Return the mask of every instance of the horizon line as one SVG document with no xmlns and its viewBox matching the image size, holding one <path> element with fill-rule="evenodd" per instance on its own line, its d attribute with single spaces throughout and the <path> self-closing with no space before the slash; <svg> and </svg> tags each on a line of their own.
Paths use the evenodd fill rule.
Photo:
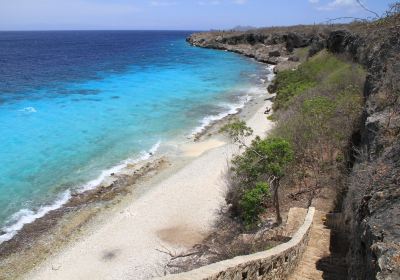
<svg viewBox="0 0 400 280">
<path fill-rule="evenodd" d="M 55 31 L 60 32 L 81 31 L 197 31 L 195 32 L 202 31 L 221 30 L 225 30 L 223 29 L 211 29 L 205 30 L 197 29 L 199 30 L 193 29 L 17 29 L 13 30 L 0 30 L 0 32 L 50 32 Z"/>
</svg>

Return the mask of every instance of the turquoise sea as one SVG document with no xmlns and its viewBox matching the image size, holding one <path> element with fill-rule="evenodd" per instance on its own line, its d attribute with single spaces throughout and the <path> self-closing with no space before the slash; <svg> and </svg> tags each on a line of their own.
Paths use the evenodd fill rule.
<svg viewBox="0 0 400 280">
<path fill-rule="evenodd" d="M 245 103 L 252 94 L 257 94 L 256 86 L 262 86 L 260 79 L 269 73 L 265 66 L 233 53 L 192 47 L 184 41 L 191 32 L 163 31 L 66 31 L 62 32 L 0 32 L 0 239 L 0 243 L 9 239 L 24 225 L 65 203 L 73 192 L 95 187 L 105 176 L 128 162 L 148 158 L 151 154 L 163 152 L 163 144 L 172 141 L 184 141 L 194 133 L 199 131 L 212 121 L 234 112 Z"/>
</svg>

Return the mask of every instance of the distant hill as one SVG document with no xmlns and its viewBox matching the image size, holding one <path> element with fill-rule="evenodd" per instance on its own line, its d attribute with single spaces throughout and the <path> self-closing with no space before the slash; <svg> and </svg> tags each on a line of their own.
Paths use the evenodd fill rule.
<svg viewBox="0 0 400 280">
<path fill-rule="evenodd" d="M 257 29 L 257 27 L 249 26 L 239 26 L 241 25 L 237 26 L 231 29 L 231 31 L 245 31 Z"/>
</svg>

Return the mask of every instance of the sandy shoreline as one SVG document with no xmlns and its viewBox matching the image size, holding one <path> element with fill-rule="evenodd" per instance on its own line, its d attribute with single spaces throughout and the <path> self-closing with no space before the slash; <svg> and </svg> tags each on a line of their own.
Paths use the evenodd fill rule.
<svg viewBox="0 0 400 280">
<path fill-rule="evenodd" d="M 185 159 L 151 179 L 142 186 L 143 193 L 137 197 L 129 196 L 126 201 L 101 214 L 92 221 L 75 240 L 51 256 L 27 275 L 23 279 L 148 279 L 160 274 L 167 259 L 166 255 L 157 250 L 165 247 L 171 250 L 177 250 L 187 248 L 202 240 L 209 231 L 216 216 L 216 212 L 224 202 L 224 192 L 225 188 L 222 175 L 227 166 L 227 162 L 236 148 L 230 144 L 220 135 L 215 135 L 194 143 L 182 145 L 181 150 Z M 242 114 L 257 135 L 263 135 L 273 126 L 272 122 L 268 121 L 264 112 L 266 107 L 271 107 L 271 102 L 263 100 L 269 96 L 265 95 L 246 106 L 247 112 Z"/>
<path fill-rule="evenodd" d="M 218 118 L 207 125 L 189 141 L 166 142 L 166 153 L 156 154 L 149 152 L 150 158 L 138 163 L 129 163 L 121 170 L 106 177 L 98 187 L 81 193 L 74 193 L 66 204 L 31 223 L 24 226 L 15 237 L 0 246 L 0 279 L 15 279 L 25 275 L 24 279 L 69 279 L 74 273 L 67 269 L 67 256 L 81 256 L 72 249 L 83 250 L 90 242 L 99 241 L 98 235 L 102 232 L 110 237 L 129 228 L 137 238 L 132 240 L 120 234 L 120 239 L 128 243 L 128 250 L 135 253 L 120 256 L 131 261 L 124 265 L 118 262 L 121 266 L 119 270 L 124 271 L 133 265 L 141 268 L 133 274 L 135 279 L 145 279 L 158 275 L 157 268 L 162 267 L 167 257 L 156 250 L 165 247 L 175 250 L 187 248 L 201 241 L 208 233 L 218 210 L 224 202 L 224 181 L 221 175 L 227 167 L 228 160 L 235 149 L 223 135 L 219 134 L 219 128 L 231 118 L 245 118 L 259 136 L 273 124 L 266 120 L 265 108 L 271 106 L 264 84 L 265 93 L 262 89 L 249 101 L 231 113 L 226 114 L 222 119 Z M 118 249 L 103 249 L 102 261 L 110 261 L 116 258 Z M 131 225 L 127 228 L 115 221 L 121 220 L 121 214 L 126 213 L 130 216 L 133 210 L 136 217 L 125 220 Z M 81 268 L 74 279 L 87 279 L 82 275 L 91 265 L 86 265 Z M 114 279 L 113 273 L 109 274 L 105 271 L 96 279 Z M 135 261 L 148 257 L 150 250 L 156 251 L 144 263 Z M 175 221 L 184 208 L 186 215 Z M 81 262 L 96 263 L 89 257 Z M 152 228 L 149 224 L 154 220 L 158 227 Z M 116 232 L 107 230 L 111 223 Z M 136 214 L 143 215 L 144 220 L 137 219 Z M 100 248 L 93 244 L 89 247 L 94 250 Z M 155 239 L 158 243 L 158 247 L 153 249 Z M 153 208 L 147 205 L 156 205 L 161 209 Z M 146 244 L 143 250 L 138 250 L 142 244 Z M 273 76 L 267 75 L 267 81 L 271 80 Z M 133 276 L 128 272 L 123 278 Z M 149 238 L 143 240 L 142 236 L 153 236 Z M 53 273 L 60 270 L 60 276 Z M 58 260 L 64 265 L 57 264 Z"/>
<path fill-rule="evenodd" d="M 240 109 L 238 114 L 228 115 L 224 119 L 214 122 L 193 140 L 181 142 L 172 142 L 166 144 L 170 150 L 167 154 L 162 153 L 136 164 L 128 164 L 127 167 L 107 178 L 98 187 L 83 193 L 73 194 L 70 200 L 64 205 L 32 223 L 28 224 L 11 240 L 2 244 L 0 248 L 0 279 L 14 279 L 18 276 L 25 274 L 42 263 L 45 259 L 55 255 L 67 246 L 72 243 L 108 222 L 109 215 L 119 210 L 122 211 L 136 199 L 150 190 L 156 185 L 191 162 L 209 149 L 221 146 L 225 144 L 226 139 L 221 139 L 221 135 L 217 135 L 220 127 L 230 119 L 239 116 L 244 119 L 248 119 L 255 111 L 264 106 L 265 96 L 261 95 L 247 103 L 245 108 Z M 160 231 L 161 236 L 170 231 Z M 184 228 L 179 227 L 179 231 L 188 231 Z"/>
</svg>

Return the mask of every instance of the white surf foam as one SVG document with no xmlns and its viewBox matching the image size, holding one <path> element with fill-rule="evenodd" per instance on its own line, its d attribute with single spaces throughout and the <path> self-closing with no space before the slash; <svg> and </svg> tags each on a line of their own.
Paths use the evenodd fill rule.
<svg viewBox="0 0 400 280">
<path fill-rule="evenodd" d="M 267 75 L 267 80 L 268 82 L 272 82 L 272 81 L 275 77 L 274 68 L 277 66 L 273 65 L 270 65 L 266 66 L 266 68 L 267 69 L 269 73 Z"/>
<path fill-rule="evenodd" d="M 239 110 L 244 107 L 245 103 L 249 102 L 247 101 L 243 101 L 236 104 L 220 104 L 222 108 L 223 107 L 227 108 L 228 110 L 215 115 L 210 115 L 205 117 L 200 121 L 200 125 L 198 126 L 191 132 L 190 137 L 193 137 L 201 132 L 214 122 L 222 119 L 228 116 L 229 115 L 238 113 Z M 248 96 L 247 95 L 245 100 L 247 100 Z"/>
<path fill-rule="evenodd" d="M 200 121 L 200 125 L 195 128 L 191 133 L 188 138 L 192 138 L 203 131 L 214 122 L 221 120 L 229 115 L 235 114 L 239 112 L 239 110 L 243 108 L 248 102 L 254 98 L 254 96 L 259 95 L 266 92 L 263 87 L 252 87 L 247 90 L 247 95 L 240 97 L 239 102 L 235 103 L 221 103 L 220 106 L 227 109 L 227 110 L 215 115 L 210 115 L 205 117 Z"/>
<path fill-rule="evenodd" d="M 31 223 L 36 220 L 46 215 L 49 211 L 55 210 L 59 208 L 67 202 L 71 197 L 71 191 L 67 190 L 59 196 L 59 197 L 53 204 L 40 207 L 37 211 L 35 211 L 28 209 L 22 209 L 16 213 L 10 218 L 9 223 L 12 224 L 1 229 L 3 233 L 0 237 L 0 244 L 4 242 L 9 240 L 16 235 L 18 231 L 22 229 L 24 225 Z"/>
<path fill-rule="evenodd" d="M 195 128 L 191 133 L 188 138 L 193 138 L 198 134 L 202 132 L 209 126 L 213 123 L 222 119 L 226 117 L 231 114 L 235 114 L 246 105 L 246 103 L 250 101 L 254 96 L 258 96 L 266 93 L 265 83 L 270 83 L 275 77 L 274 69 L 276 65 L 267 65 L 266 68 L 268 72 L 264 80 L 262 77 L 260 80 L 264 85 L 262 86 L 258 86 L 252 87 L 247 90 L 247 95 L 241 97 L 239 102 L 234 104 L 219 104 L 223 107 L 227 108 L 228 110 L 215 115 L 210 115 L 205 117 L 200 121 L 200 125 Z"/>
<path fill-rule="evenodd" d="M 88 182 L 78 188 L 78 192 L 82 192 L 87 191 L 93 189 L 97 187 L 108 177 L 113 173 L 118 173 L 128 166 L 128 164 L 132 164 L 147 160 L 156 153 L 159 148 L 161 144 L 161 141 L 159 141 L 151 147 L 149 151 L 142 151 L 139 155 L 139 156 L 134 158 L 128 159 L 123 161 L 117 165 L 110 168 L 102 171 L 100 175 L 95 179 Z"/>
<path fill-rule="evenodd" d="M 26 107 L 24 108 L 19 110 L 20 112 L 31 113 L 35 113 L 38 111 L 33 107 Z"/>
<path fill-rule="evenodd" d="M 71 199 L 71 190 L 66 190 L 57 198 L 53 204 L 40 207 L 39 209 L 35 211 L 30 209 L 22 209 L 17 212 L 8 220 L 7 225 L 1 229 L 0 244 L 13 238 L 24 225 L 29 224 L 40 218 L 44 217 L 48 213 L 61 207 Z M 78 194 L 97 187 L 112 173 L 117 173 L 124 169 L 127 165 L 150 159 L 158 150 L 161 144 L 161 140 L 155 143 L 148 152 L 144 151 L 139 154 L 139 156 L 132 159 L 128 159 L 109 169 L 102 171 L 100 175 L 95 179 L 88 182 L 77 189 Z"/>
</svg>

